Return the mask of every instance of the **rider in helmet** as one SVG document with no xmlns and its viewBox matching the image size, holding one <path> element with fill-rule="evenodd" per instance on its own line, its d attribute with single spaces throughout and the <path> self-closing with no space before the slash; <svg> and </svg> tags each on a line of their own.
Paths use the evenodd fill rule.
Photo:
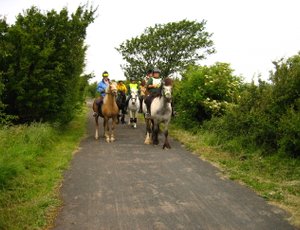
<svg viewBox="0 0 300 230">
<path fill-rule="evenodd" d="M 118 93 L 117 102 L 118 105 L 120 110 L 122 113 L 121 123 L 123 124 L 127 123 L 125 122 L 126 106 L 126 99 L 127 89 L 126 85 L 125 85 L 123 80 L 119 80 L 117 84 L 117 89 Z"/>
<path fill-rule="evenodd" d="M 128 90 L 129 96 L 131 94 L 131 90 L 138 90 L 138 83 L 137 83 L 135 78 L 131 78 L 130 81 L 128 88 Z"/>
<path fill-rule="evenodd" d="M 119 80 L 117 84 L 117 88 L 118 92 L 120 92 L 126 94 L 127 94 L 127 89 L 126 85 L 125 85 L 123 80 Z"/>
<path fill-rule="evenodd" d="M 106 89 L 110 83 L 109 75 L 107 71 L 104 71 L 102 74 L 102 80 L 98 83 L 97 88 L 97 92 L 101 93 L 100 94 L 100 95 L 96 100 L 94 111 L 94 112 L 93 116 L 98 116 L 98 112 L 95 111 L 99 111 L 99 109 L 102 105 L 105 94 Z"/>
<path fill-rule="evenodd" d="M 145 102 L 147 108 L 147 112 L 145 115 L 146 118 L 150 118 L 150 108 L 152 101 L 155 97 L 159 96 L 160 90 L 160 88 L 162 80 L 161 75 L 160 77 L 161 72 L 158 68 L 154 68 L 153 71 L 152 77 L 150 77 L 147 83 L 147 88 L 149 92 L 149 95 L 146 97 Z"/>
<path fill-rule="evenodd" d="M 146 83 L 147 83 L 150 78 L 151 78 L 153 74 L 153 70 L 151 69 L 149 69 L 146 74 L 145 78 L 144 79 Z"/>
</svg>

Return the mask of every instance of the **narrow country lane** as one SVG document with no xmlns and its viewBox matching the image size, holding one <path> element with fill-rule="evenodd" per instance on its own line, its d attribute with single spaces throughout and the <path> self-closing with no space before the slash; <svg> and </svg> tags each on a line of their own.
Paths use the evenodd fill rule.
<svg viewBox="0 0 300 230">
<path fill-rule="evenodd" d="M 172 150 L 161 150 L 161 144 L 157 147 L 143 145 L 145 127 L 141 122 L 136 130 L 126 125 L 118 125 L 116 132 L 117 141 L 109 145 L 102 137 L 100 141 L 95 141 L 93 137 L 94 131 L 94 121 L 90 114 L 88 125 L 88 137 L 81 142 L 80 149 L 73 158 L 70 169 L 65 173 L 63 186 L 61 192 L 64 205 L 56 220 L 54 229 L 59 230 L 142 229 L 214 229 L 221 229 L 286 230 L 295 229 L 284 220 L 285 213 L 278 208 L 271 206 L 249 189 L 237 183 L 220 177 L 219 170 L 183 148 L 180 143 L 171 139 Z M 101 125 L 101 135 L 103 130 Z"/>
</svg>

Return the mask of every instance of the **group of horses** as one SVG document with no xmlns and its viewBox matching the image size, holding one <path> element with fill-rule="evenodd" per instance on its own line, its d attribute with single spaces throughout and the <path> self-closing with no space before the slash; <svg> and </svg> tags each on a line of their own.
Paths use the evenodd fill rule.
<svg viewBox="0 0 300 230">
<path fill-rule="evenodd" d="M 168 140 L 168 128 L 172 114 L 172 108 L 171 104 L 172 96 L 172 79 L 168 78 L 164 78 L 160 87 L 160 93 L 153 100 L 150 106 L 150 117 L 145 116 L 146 132 L 144 144 L 152 144 L 157 145 L 159 144 L 158 137 L 161 122 L 164 124 L 164 132 L 165 141 L 164 139 L 163 149 L 166 148 L 170 149 L 171 147 Z M 99 115 L 95 117 L 96 128 L 95 133 L 95 139 L 99 139 L 99 121 L 98 123 L 99 116 L 103 118 L 104 135 L 106 142 L 115 142 L 115 128 L 119 121 L 120 113 L 121 111 L 121 121 L 124 121 L 124 116 L 123 106 L 126 100 L 124 102 L 124 97 L 118 97 L 117 84 L 112 81 L 106 89 L 106 90 L 102 106 L 99 107 L 99 111 L 95 111 L 96 105 L 95 107 L 96 99 L 94 102 L 93 107 L 94 111 Z M 132 90 L 128 104 L 128 110 L 130 117 L 129 123 L 135 128 L 137 124 L 137 114 L 140 108 L 140 103 L 138 93 L 138 91 Z M 142 111 L 145 115 L 147 112 L 147 107 L 143 99 L 142 101 Z M 111 124 L 108 120 L 112 120 Z"/>
</svg>

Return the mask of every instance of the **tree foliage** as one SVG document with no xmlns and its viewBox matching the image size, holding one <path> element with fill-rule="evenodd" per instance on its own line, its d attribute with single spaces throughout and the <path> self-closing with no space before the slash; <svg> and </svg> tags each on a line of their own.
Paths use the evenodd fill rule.
<svg viewBox="0 0 300 230">
<path fill-rule="evenodd" d="M 15 24 L 7 27 L 7 31 L 4 36 L 7 44 L 3 51 L 6 55 L 0 60 L 6 64 L 0 66 L 3 80 L 5 85 L 3 97 L 3 101 L 7 106 L 6 113 L 19 116 L 21 121 L 45 120 L 54 120 L 67 121 L 71 119 L 78 102 L 82 101 L 82 88 L 81 83 L 85 81 L 81 76 L 84 66 L 86 46 L 84 44 L 84 40 L 86 36 L 86 30 L 89 24 L 93 22 L 95 10 L 91 8 L 89 9 L 83 6 L 79 6 L 75 12 L 70 14 L 66 8 L 58 12 L 54 10 L 44 13 L 35 7 L 30 8 L 17 16 Z"/>
<path fill-rule="evenodd" d="M 176 72 L 184 70 L 187 66 L 195 64 L 198 61 L 205 58 L 205 56 L 214 52 L 213 43 L 211 39 L 211 34 L 207 32 L 205 27 L 206 23 L 205 21 L 200 22 L 194 21 L 183 20 L 178 22 L 172 22 L 165 24 L 157 24 L 153 27 L 148 28 L 139 36 L 127 40 L 120 45 L 117 49 L 122 56 L 126 63 L 123 65 L 123 69 L 127 77 L 134 77 L 139 78 L 150 68 L 157 67 L 161 69 L 164 77 Z"/>
</svg>

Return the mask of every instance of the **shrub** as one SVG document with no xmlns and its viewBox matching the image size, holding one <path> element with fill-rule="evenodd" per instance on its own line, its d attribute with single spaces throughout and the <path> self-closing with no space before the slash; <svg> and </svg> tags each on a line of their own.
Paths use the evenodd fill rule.
<svg viewBox="0 0 300 230">
<path fill-rule="evenodd" d="M 291 108 L 281 117 L 278 128 L 279 134 L 278 142 L 279 148 L 279 152 L 282 154 L 288 154 L 295 157 L 296 156 L 300 157 L 300 111 L 294 110 L 296 109 Z"/>
<path fill-rule="evenodd" d="M 182 80 L 175 85 L 174 96 L 175 100 L 174 101 L 178 115 L 176 121 L 189 128 L 190 128 L 214 116 L 219 116 L 225 113 L 226 110 L 233 106 L 233 104 L 237 99 L 240 91 L 241 79 L 238 77 L 233 75 L 233 71 L 227 63 L 217 63 L 211 67 L 205 66 L 191 66 L 183 75 Z"/>
<path fill-rule="evenodd" d="M 276 68 L 275 72 L 271 74 L 271 82 L 259 81 L 259 85 L 251 84 L 245 84 L 242 88 L 241 96 L 236 105 L 227 111 L 225 115 L 218 119 L 213 119 L 205 124 L 204 128 L 215 132 L 229 142 L 236 139 L 245 149 L 254 148 L 260 148 L 264 153 L 273 154 L 279 152 L 286 155 L 296 157 L 300 157 L 300 77 L 300 55 L 296 55 L 286 60 L 282 60 L 278 62 L 274 62 Z"/>
</svg>

